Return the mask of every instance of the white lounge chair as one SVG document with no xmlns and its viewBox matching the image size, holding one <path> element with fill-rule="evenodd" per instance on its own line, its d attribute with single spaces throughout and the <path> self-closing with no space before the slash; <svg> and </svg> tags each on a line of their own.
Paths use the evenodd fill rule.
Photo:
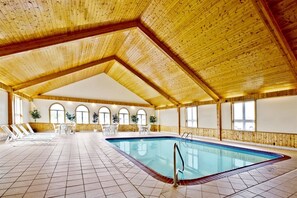
<svg viewBox="0 0 297 198">
<path fill-rule="evenodd" d="M 20 124 L 16 126 L 22 131 L 22 134 L 23 132 L 25 136 L 29 136 L 29 135 L 37 137 L 37 136 L 44 137 L 54 137 L 57 135 L 54 133 L 31 133 L 26 129 L 25 128 L 22 124 Z"/>
<path fill-rule="evenodd" d="M 33 134 L 26 135 L 23 133 L 21 131 L 16 125 L 11 125 L 11 126 L 13 130 L 16 134 L 16 136 L 20 139 L 36 140 L 46 140 L 54 138 L 52 137 L 54 136 L 44 135 L 38 135 L 36 134 L 35 136 L 35 133 Z"/>
<path fill-rule="evenodd" d="M 2 125 L 1 127 L 3 130 L 8 136 L 8 137 L 6 141 L 7 142 L 21 141 L 36 142 L 49 142 L 54 138 L 50 137 L 43 137 L 45 138 L 37 137 L 25 137 L 20 134 L 19 133 L 22 133 L 17 129 L 13 130 L 15 131 L 19 131 L 15 133 L 18 133 L 17 135 L 12 131 L 11 131 L 7 125 Z M 21 136 L 22 136 L 22 138 L 18 137 Z"/>
<path fill-rule="evenodd" d="M 110 134 L 117 134 L 118 130 L 118 128 L 119 124 L 111 124 L 110 127 Z"/>
</svg>

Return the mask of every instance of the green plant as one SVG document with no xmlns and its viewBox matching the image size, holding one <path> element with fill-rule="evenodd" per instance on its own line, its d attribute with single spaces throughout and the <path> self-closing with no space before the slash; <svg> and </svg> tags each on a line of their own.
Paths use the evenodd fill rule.
<svg viewBox="0 0 297 198">
<path fill-rule="evenodd" d="M 131 119 L 133 123 L 137 124 L 139 119 L 137 116 L 138 115 L 131 115 Z"/>
<path fill-rule="evenodd" d="M 66 113 L 66 117 L 68 120 L 72 122 L 75 121 L 76 117 L 75 114 L 71 114 L 67 112 Z"/>
<path fill-rule="evenodd" d="M 93 121 L 92 119 L 93 123 L 97 123 L 98 122 L 98 118 L 99 116 L 95 111 L 93 114 Z"/>
<path fill-rule="evenodd" d="M 116 114 L 112 115 L 113 124 L 114 123 L 119 123 L 119 116 Z"/>
<path fill-rule="evenodd" d="M 36 109 L 32 110 L 34 111 L 30 111 L 30 113 L 32 117 L 35 121 L 36 123 L 36 119 L 42 118 L 41 117 L 40 112 Z"/>
<path fill-rule="evenodd" d="M 153 125 L 156 121 L 157 123 L 157 117 L 152 115 L 151 117 L 150 115 L 150 123 L 153 123 Z"/>
</svg>

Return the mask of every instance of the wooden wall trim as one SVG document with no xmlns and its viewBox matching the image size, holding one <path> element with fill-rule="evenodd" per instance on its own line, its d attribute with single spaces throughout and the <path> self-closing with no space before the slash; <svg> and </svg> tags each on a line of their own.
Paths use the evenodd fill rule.
<svg viewBox="0 0 297 198">
<path fill-rule="evenodd" d="M 293 89 L 289 90 L 280 91 L 264 93 L 252 94 L 244 96 L 237 97 L 231 98 L 222 99 L 222 102 L 231 102 L 242 101 L 253 100 L 269 98 L 275 97 L 288 96 L 296 96 L 297 94 L 297 89 Z"/>
<path fill-rule="evenodd" d="M 115 56 L 115 59 L 116 61 L 127 69 L 146 83 L 147 84 L 158 92 L 164 97 L 169 100 L 169 101 L 175 105 L 179 105 L 179 102 L 177 100 L 170 96 L 158 86 L 152 82 L 147 78 L 139 72 L 137 71 L 125 62 L 119 58 Z"/>
<path fill-rule="evenodd" d="M 8 55 L 27 51 L 58 44 L 71 41 L 85 38 L 104 34 L 112 32 L 121 31 L 133 28 L 136 28 L 138 22 L 134 21 L 127 21 L 119 23 L 100 26 L 83 30 L 79 30 L 56 35 L 54 35 L 38 39 L 35 39 L 13 44 L 2 46 L 0 48 L 0 57 Z"/>
<path fill-rule="evenodd" d="M 286 38 L 283 34 L 281 29 L 278 24 L 278 23 L 275 18 L 266 1 L 267 0 L 252 0 L 254 6 L 263 22 L 271 34 L 274 41 L 282 52 L 285 57 L 286 55 L 287 59 L 288 65 L 293 75 L 297 82 L 297 69 L 296 71 L 297 65 L 297 60 Z"/>
<path fill-rule="evenodd" d="M 214 92 L 210 87 L 210 86 L 205 83 L 202 78 L 197 75 L 189 66 L 188 64 L 187 64 L 167 46 L 161 41 L 159 40 L 153 31 L 150 30 L 143 25 L 141 21 L 138 21 L 138 25 L 137 26 L 144 34 L 170 58 L 177 63 L 177 64 L 182 71 L 188 76 L 199 86 L 210 96 L 213 100 L 218 101 L 220 98 L 217 93 Z"/>
<path fill-rule="evenodd" d="M 76 66 L 59 72 L 51 74 L 27 81 L 23 83 L 16 85 L 12 87 L 14 91 L 20 90 L 26 88 L 54 79 L 60 77 L 76 72 L 89 68 L 114 60 L 114 57 L 112 56 L 108 56 L 110 57 L 107 57 L 94 61 L 81 65 Z"/>
<path fill-rule="evenodd" d="M 57 96 L 47 95 L 39 95 L 34 97 L 33 98 L 33 99 L 37 99 L 52 100 L 66 101 L 77 102 L 93 103 L 117 105 L 131 106 L 148 107 L 153 108 L 153 106 L 149 104 L 132 103 L 128 102 L 112 101 L 103 100 L 93 99 L 78 98 L 70 97 Z"/>
</svg>

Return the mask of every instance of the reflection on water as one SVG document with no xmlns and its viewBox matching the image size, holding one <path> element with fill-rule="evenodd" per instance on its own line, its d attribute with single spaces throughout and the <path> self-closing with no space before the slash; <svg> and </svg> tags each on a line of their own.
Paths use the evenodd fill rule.
<svg viewBox="0 0 297 198">
<path fill-rule="evenodd" d="M 203 142 L 189 141 L 182 140 L 178 138 L 147 138 L 143 139 L 126 139 L 108 140 L 113 144 L 126 153 L 150 168 L 163 175 L 172 178 L 173 174 L 173 144 L 177 142 L 185 163 L 185 172 L 179 177 L 183 179 L 193 179 L 208 175 L 217 173 L 241 167 L 264 161 L 278 157 L 264 153 L 226 147 L 225 146 L 208 144 Z M 181 160 L 177 157 L 177 167 L 181 167 Z"/>
</svg>

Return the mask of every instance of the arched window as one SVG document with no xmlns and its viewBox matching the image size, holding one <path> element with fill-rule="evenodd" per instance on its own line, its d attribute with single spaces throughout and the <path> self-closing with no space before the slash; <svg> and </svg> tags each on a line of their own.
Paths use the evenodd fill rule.
<svg viewBox="0 0 297 198">
<path fill-rule="evenodd" d="M 89 122 L 89 111 L 87 107 L 83 105 L 81 105 L 77 107 L 76 110 L 76 122 L 79 124 L 88 124 Z"/>
<path fill-rule="evenodd" d="M 50 106 L 50 123 L 64 123 L 65 121 L 65 110 L 63 106 L 61 104 L 55 103 Z"/>
<path fill-rule="evenodd" d="M 138 110 L 137 114 L 138 120 L 138 124 L 142 125 L 146 125 L 147 124 L 146 120 L 147 122 L 147 116 L 145 111 L 141 109 L 139 110 Z"/>
<path fill-rule="evenodd" d="M 106 107 L 101 107 L 99 110 L 99 124 L 110 124 L 110 110 Z"/>
<path fill-rule="evenodd" d="M 121 110 L 120 108 L 119 115 L 119 124 L 127 124 L 128 126 L 129 122 L 129 111 L 127 109 L 123 108 Z"/>
</svg>

